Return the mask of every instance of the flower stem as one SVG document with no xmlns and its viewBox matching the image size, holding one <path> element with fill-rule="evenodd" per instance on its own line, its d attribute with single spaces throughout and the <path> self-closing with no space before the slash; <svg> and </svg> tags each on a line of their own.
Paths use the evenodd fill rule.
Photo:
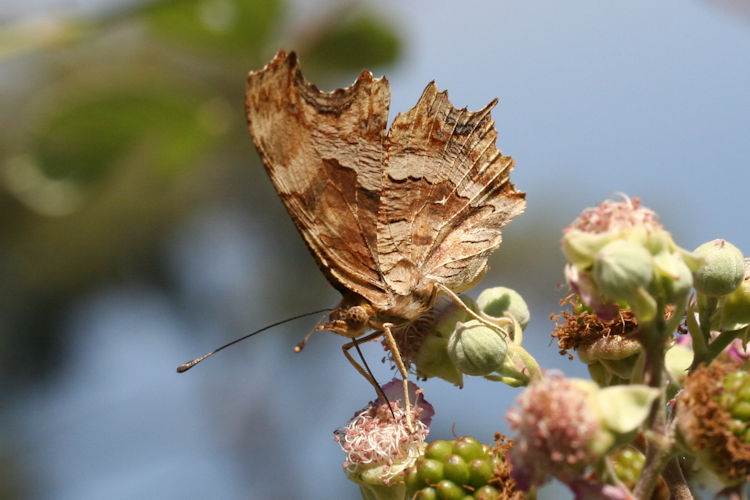
<svg viewBox="0 0 750 500">
<path fill-rule="evenodd" d="M 673 500 L 693 500 L 693 496 L 689 488 L 681 469 L 678 459 L 675 457 L 670 460 L 666 465 L 663 472 L 663 477 L 670 491 L 670 498 Z"/>
<path fill-rule="evenodd" d="M 643 345 L 645 358 L 644 363 L 643 381 L 649 386 L 659 389 L 660 396 L 654 402 L 647 420 L 644 433 L 646 438 L 646 460 L 643 470 L 634 490 L 635 497 L 641 499 L 647 499 L 651 497 L 662 471 L 673 456 L 672 451 L 672 441 L 668 435 L 666 421 L 665 379 L 664 374 L 665 367 L 664 358 L 670 332 L 666 331 L 666 323 L 662 315 L 657 315 L 652 321 L 641 324 L 639 330 L 640 340 Z M 658 310 L 665 310 L 660 303 Z"/>
<path fill-rule="evenodd" d="M 707 359 L 703 360 L 707 363 L 709 363 L 725 349 L 730 343 L 748 330 L 748 326 L 737 330 L 727 330 L 718 335 L 709 345 Z"/>
<path fill-rule="evenodd" d="M 687 327 L 692 340 L 692 344 L 694 355 L 694 359 L 690 370 L 691 372 L 708 357 L 708 350 L 707 339 L 704 335 L 701 326 L 696 318 L 694 309 L 692 306 L 688 311 L 686 318 Z"/>
</svg>

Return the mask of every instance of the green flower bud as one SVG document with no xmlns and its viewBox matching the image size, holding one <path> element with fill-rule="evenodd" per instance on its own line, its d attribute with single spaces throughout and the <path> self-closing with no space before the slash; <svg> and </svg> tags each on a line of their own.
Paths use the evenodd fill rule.
<svg viewBox="0 0 750 500">
<path fill-rule="evenodd" d="M 602 360 L 611 361 L 625 360 L 637 355 L 642 351 L 642 345 L 638 341 L 631 338 L 616 334 L 609 334 L 611 335 L 601 336 L 592 342 L 578 346 L 578 355 L 582 362 L 589 364 Z"/>
<path fill-rule="evenodd" d="M 433 333 L 439 336 L 447 339 L 456 327 L 456 323 L 469 320 L 471 317 L 466 311 L 451 300 L 446 299 L 442 302 L 437 304 L 434 308 L 436 312 L 434 327 L 432 327 Z M 472 298 L 465 295 L 458 295 L 462 302 L 470 309 L 475 312 L 479 311 L 477 304 Z"/>
<path fill-rule="evenodd" d="M 529 322 L 530 318 L 529 308 L 523 298 L 515 291 L 506 287 L 493 287 L 485 290 L 481 292 L 477 300 L 477 305 L 480 311 L 489 316 L 498 318 L 504 316 L 507 311 L 520 325 L 522 329 L 525 329 Z"/>
<path fill-rule="evenodd" d="M 719 297 L 729 294 L 738 288 L 742 282 L 745 274 L 743 256 L 739 249 L 725 240 L 717 239 L 698 246 L 693 253 L 705 259 L 705 264 L 693 273 L 695 289 L 702 294 L 713 297 Z"/>
<path fill-rule="evenodd" d="M 693 276 L 692 271 L 682 258 L 682 254 L 678 252 L 670 253 L 664 252 L 659 254 L 654 255 L 653 259 L 659 282 L 663 291 L 666 302 L 674 304 L 682 304 L 687 298 L 692 290 L 693 282 Z"/>
<path fill-rule="evenodd" d="M 417 375 L 421 378 L 439 377 L 459 387 L 463 387 L 463 375 L 456 367 L 449 356 L 447 351 L 448 339 L 437 335 L 429 335 L 425 337 L 419 350 L 414 357 L 414 362 L 417 371 Z"/>
<path fill-rule="evenodd" d="M 477 320 L 472 320 L 465 323 L 458 323 L 455 330 L 449 339 L 447 348 L 448 354 L 457 368 L 464 373 L 470 375 L 487 375 L 501 368 L 507 352 L 507 343 L 502 334 L 490 328 Z"/>
<path fill-rule="evenodd" d="M 721 311 L 721 328 L 724 330 L 736 330 L 746 327 L 750 324 L 750 259 L 746 263 L 747 268 L 746 273 L 746 277 L 738 288 L 724 298 Z"/>
<path fill-rule="evenodd" d="M 645 227 L 639 226 L 637 227 L 643 230 L 643 236 L 640 242 L 652 255 L 656 255 L 664 253 L 671 253 L 679 249 L 678 248 L 669 232 L 663 229 L 657 229 L 647 230 Z M 628 237 L 632 242 L 634 240 Z"/>
<path fill-rule="evenodd" d="M 459 387 L 463 387 L 463 375 L 455 366 L 449 357 L 447 351 L 447 341 L 458 322 L 471 319 L 464 309 L 445 297 L 438 301 L 429 313 L 411 327 L 414 341 L 411 345 L 418 346 L 415 353 L 410 356 L 420 378 L 439 377 Z M 462 295 L 458 296 L 470 310 L 478 312 L 475 302 L 467 296 Z"/>
<path fill-rule="evenodd" d="M 574 229 L 565 233 L 562 242 L 562 249 L 567 261 L 581 269 L 585 269 L 589 267 L 593 264 L 595 256 L 603 246 L 612 241 L 612 235 L 607 233 L 593 233 Z"/>
<path fill-rule="evenodd" d="M 653 259 L 651 255 L 644 247 L 632 242 L 623 240 L 617 240 L 608 244 L 599 251 L 594 262 L 593 275 L 595 282 L 605 297 L 613 301 L 631 301 L 638 293 L 639 289 L 647 288 L 652 282 L 654 275 Z"/>
</svg>

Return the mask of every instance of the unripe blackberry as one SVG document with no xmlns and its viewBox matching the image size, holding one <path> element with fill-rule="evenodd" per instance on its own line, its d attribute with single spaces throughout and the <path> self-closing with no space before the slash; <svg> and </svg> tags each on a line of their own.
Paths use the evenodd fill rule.
<svg viewBox="0 0 750 500">
<path fill-rule="evenodd" d="M 678 430 L 682 441 L 698 459 L 698 470 L 705 474 L 709 472 L 726 486 L 740 484 L 750 472 L 750 374 L 739 363 L 714 361 L 708 366 L 702 365 L 686 378 L 683 391 L 676 397 L 677 404 L 676 419 Z"/>
<path fill-rule="evenodd" d="M 645 456 L 639 451 L 631 447 L 623 447 L 608 456 L 610 460 L 617 478 L 627 487 L 632 490 L 640 477 L 645 463 Z M 671 497 L 665 482 L 661 478 L 651 497 L 651 500 L 667 500 Z"/>
<path fill-rule="evenodd" d="M 745 445 L 750 445 L 750 373 L 743 371 L 736 371 L 727 375 L 723 380 L 724 392 L 719 398 L 722 405 L 729 413 L 732 419 L 730 426 L 731 432 Z"/>
<path fill-rule="evenodd" d="M 426 447 L 423 457 L 419 458 L 407 475 L 406 482 L 409 496 L 418 499 L 464 500 L 469 498 L 493 500 L 501 497 L 497 487 L 489 482 L 493 479 L 498 460 L 501 460 L 491 448 L 468 436 L 449 441 L 445 440 L 435 441 Z"/>
</svg>

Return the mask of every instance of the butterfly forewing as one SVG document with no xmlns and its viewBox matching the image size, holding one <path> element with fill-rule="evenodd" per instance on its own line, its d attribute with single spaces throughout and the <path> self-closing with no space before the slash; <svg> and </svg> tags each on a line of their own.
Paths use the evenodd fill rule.
<svg viewBox="0 0 750 500">
<path fill-rule="evenodd" d="M 264 69 L 249 73 L 246 92 L 246 109 L 250 132 L 274 186 L 324 274 L 333 285 L 343 293 L 354 292 L 371 303 L 385 307 L 388 300 L 377 257 L 376 220 L 381 190 L 382 173 L 385 162 L 384 140 L 390 94 L 387 81 L 383 78 L 375 80 L 369 72 L 363 72 L 352 86 L 329 93 L 320 92 L 315 86 L 305 81 L 299 69 L 296 55 L 280 52 Z"/>
</svg>

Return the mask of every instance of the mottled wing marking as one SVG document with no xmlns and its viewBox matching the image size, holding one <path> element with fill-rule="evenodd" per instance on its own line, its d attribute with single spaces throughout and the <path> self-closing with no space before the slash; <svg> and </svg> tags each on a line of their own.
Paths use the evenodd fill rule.
<svg viewBox="0 0 750 500">
<path fill-rule="evenodd" d="M 382 174 L 385 162 L 384 140 L 390 96 L 389 84 L 385 78 L 374 79 L 369 72 L 363 71 L 353 86 L 328 93 L 321 92 L 302 77 L 294 52 L 287 56 L 282 50 L 263 70 L 249 73 L 246 92 L 246 110 L 251 134 L 274 186 L 325 276 L 341 293 L 356 292 L 377 307 L 387 307 L 388 300 L 377 257 L 376 217 L 380 201 Z"/>
<path fill-rule="evenodd" d="M 500 229 L 513 217 L 521 213 L 525 206 L 524 194 L 516 191 L 509 181 L 509 174 L 513 166 L 512 158 L 500 154 L 495 145 L 497 134 L 489 112 L 496 101 L 477 112 L 453 108 L 445 92 L 438 92 L 434 83 L 430 83 L 414 108 L 396 117 L 387 138 L 388 165 L 385 172 L 378 216 L 378 248 L 381 270 L 387 283 L 396 293 L 404 295 L 417 288 L 426 280 L 440 282 L 457 292 L 468 289 L 480 279 L 486 267 L 487 257 L 501 242 Z"/>
</svg>

